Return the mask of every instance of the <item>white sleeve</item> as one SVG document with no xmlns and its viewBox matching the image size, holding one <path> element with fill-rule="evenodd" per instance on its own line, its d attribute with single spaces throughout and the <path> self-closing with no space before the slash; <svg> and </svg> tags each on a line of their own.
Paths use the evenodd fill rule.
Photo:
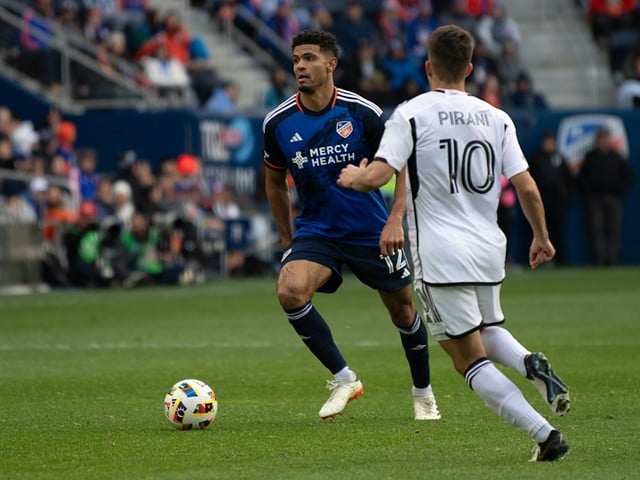
<svg viewBox="0 0 640 480">
<path fill-rule="evenodd" d="M 504 114 L 505 120 L 505 128 L 503 140 L 503 163 L 502 172 L 506 178 L 510 178 L 519 173 L 528 170 L 529 166 L 525 156 L 519 144 L 515 127 L 510 117 L 506 114 Z"/>
<path fill-rule="evenodd" d="M 414 148 L 414 141 L 411 133 L 412 129 L 409 122 L 397 108 L 386 122 L 384 132 L 377 151 L 374 158 L 383 158 L 393 168 L 398 172 L 402 170 Z"/>
</svg>

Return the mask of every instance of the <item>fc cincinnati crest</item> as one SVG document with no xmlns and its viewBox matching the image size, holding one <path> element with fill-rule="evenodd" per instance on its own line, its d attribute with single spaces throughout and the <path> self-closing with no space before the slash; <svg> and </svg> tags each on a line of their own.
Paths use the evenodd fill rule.
<svg viewBox="0 0 640 480">
<path fill-rule="evenodd" d="M 336 131 L 341 137 L 346 138 L 350 136 L 353 131 L 353 126 L 351 122 L 349 121 L 341 121 L 336 123 Z"/>
</svg>

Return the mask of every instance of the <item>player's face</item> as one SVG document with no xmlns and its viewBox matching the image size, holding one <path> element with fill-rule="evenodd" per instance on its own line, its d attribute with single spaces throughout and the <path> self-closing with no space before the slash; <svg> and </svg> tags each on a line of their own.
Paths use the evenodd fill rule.
<svg viewBox="0 0 640 480">
<path fill-rule="evenodd" d="M 327 83 L 331 77 L 336 65 L 336 58 L 328 56 L 323 53 L 318 45 L 299 45 L 294 48 L 292 57 L 293 67 L 293 71 L 297 82 L 297 86 L 300 91 L 306 93 L 312 93 Z"/>
</svg>

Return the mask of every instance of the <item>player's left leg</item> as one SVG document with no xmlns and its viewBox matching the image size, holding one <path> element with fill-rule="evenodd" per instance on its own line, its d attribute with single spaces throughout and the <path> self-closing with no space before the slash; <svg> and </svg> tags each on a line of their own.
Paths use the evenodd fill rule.
<svg viewBox="0 0 640 480">
<path fill-rule="evenodd" d="M 458 338 L 446 340 L 439 339 L 439 343 L 451 358 L 457 371 L 463 375 L 466 383 L 485 403 L 488 407 L 502 418 L 526 433 L 537 443 L 534 461 L 552 461 L 562 459 L 569 449 L 563 435 L 557 430 L 528 403 L 517 386 L 502 373 L 486 356 L 480 335 L 478 331 L 474 331 L 466 335 Z"/>
<path fill-rule="evenodd" d="M 561 416 L 567 413 L 570 408 L 570 397 L 567 385 L 557 375 L 544 355 L 540 353 L 532 353 L 525 347 L 507 330 L 497 325 L 504 322 L 504 318 L 500 305 L 499 294 L 500 286 L 481 286 L 476 288 L 478 306 L 482 316 L 483 324 L 480 333 L 487 357 L 493 361 L 515 369 L 522 375 L 532 381 L 554 413 Z"/>
<path fill-rule="evenodd" d="M 400 249 L 392 256 L 381 256 L 379 247 L 367 247 L 342 245 L 345 262 L 361 282 L 378 291 L 392 321 L 398 330 L 409 366 L 413 382 L 412 390 L 415 420 L 440 419 L 440 414 L 431 387 L 428 342 L 426 328 L 413 303 L 413 277 L 404 250 Z"/>
<path fill-rule="evenodd" d="M 419 420 L 436 420 L 441 417 L 432 391 L 430 377 L 430 367 L 427 332 L 424 323 L 416 310 L 412 300 L 412 287 L 409 285 L 395 292 L 389 292 L 379 291 L 380 296 L 390 315 L 392 321 L 399 332 L 401 341 L 410 370 L 413 382 L 412 393 L 414 405 L 414 419 Z"/>
</svg>

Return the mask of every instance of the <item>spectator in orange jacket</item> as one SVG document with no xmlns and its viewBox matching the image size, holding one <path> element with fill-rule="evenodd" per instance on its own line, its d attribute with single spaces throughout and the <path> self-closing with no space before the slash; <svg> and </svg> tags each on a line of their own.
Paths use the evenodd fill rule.
<svg viewBox="0 0 640 480">
<path fill-rule="evenodd" d="M 166 15 L 164 22 L 164 29 L 142 45 L 135 56 L 139 59 L 149 55 L 153 55 L 156 51 L 159 43 L 164 42 L 168 52 L 169 56 L 178 60 L 185 65 L 189 62 L 190 58 L 189 50 L 191 42 L 191 37 L 189 32 L 182 22 L 178 12 L 174 10 L 170 10 Z"/>
</svg>

